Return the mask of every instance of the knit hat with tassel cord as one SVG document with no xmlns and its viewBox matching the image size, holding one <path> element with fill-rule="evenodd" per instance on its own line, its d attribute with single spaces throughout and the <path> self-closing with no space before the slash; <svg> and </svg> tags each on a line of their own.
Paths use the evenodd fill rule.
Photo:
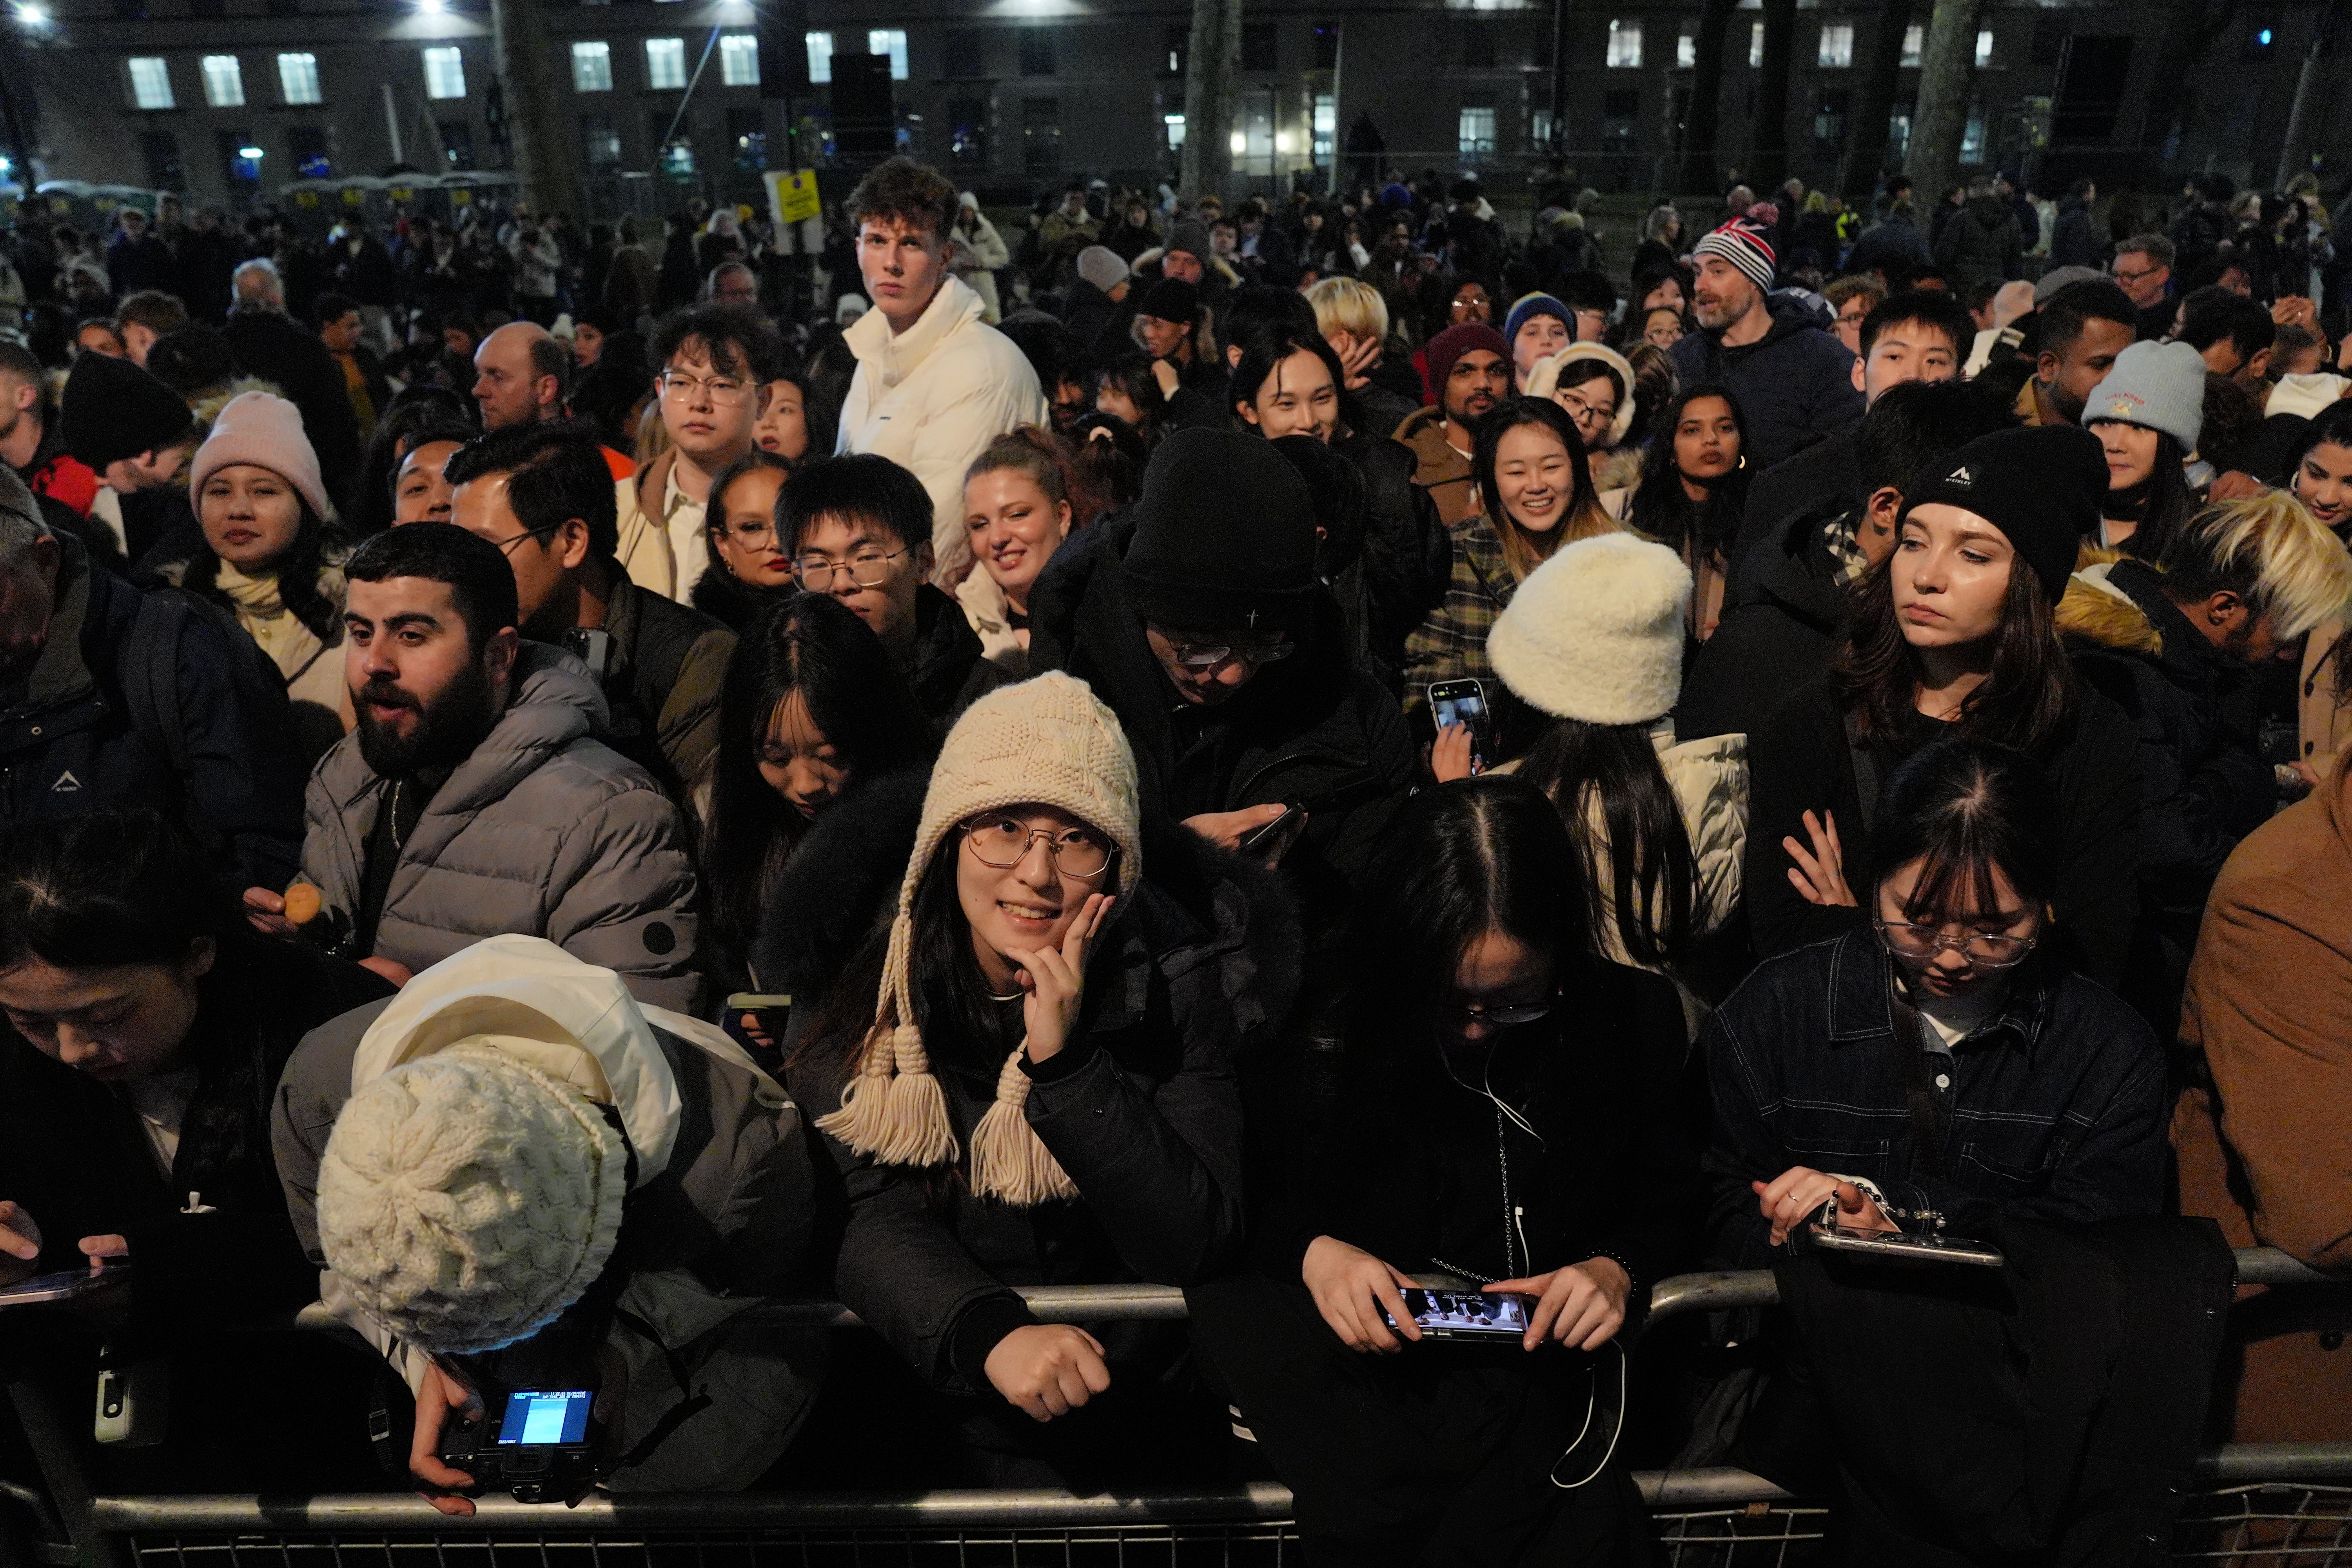
<svg viewBox="0 0 2352 1568">
<path fill-rule="evenodd" d="M 933 1074 L 912 1004 L 913 905 L 919 885 L 943 841 L 962 823 L 979 813 L 1030 803 L 1057 807 L 1106 835 L 1117 848 L 1113 875 L 1095 886 L 1065 882 L 1066 899 L 1079 901 L 1095 890 L 1123 897 L 1139 885 L 1142 868 L 1135 762 L 1117 719 L 1082 680 L 1053 673 L 985 695 L 971 705 L 951 729 L 934 765 L 889 936 L 875 1019 L 839 1109 L 818 1120 L 819 1128 L 883 1164 L 921 1167 L 949 1163 L 960 1157 L 942 1088 Z M 1018 1045 L 1001 1069 L 994 1100 L 971 1134 L 970 1184 L 973 1192 L 1023 1208 L 1079 1194 L 1024 1117 L 1029 1085 Z"/>
</svg>

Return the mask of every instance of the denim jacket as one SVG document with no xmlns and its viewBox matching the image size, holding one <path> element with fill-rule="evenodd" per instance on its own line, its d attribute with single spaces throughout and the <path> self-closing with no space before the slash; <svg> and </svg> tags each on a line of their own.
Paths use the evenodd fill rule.
<svg viewBox="0 0 2352 1568">
<path fill-rule="evenodd" d="M 2006 1005 L 1995 1018 L 1928 1062 L 1947 1127 L 1941 1181 L 1927 1174 L 1907 1099 L 1916 1039 L 1899 1035 L 1893 1005 L 1894 963 L 1866 927 L 1766 961 L 1710 1018 L 1704 1038 L 1713 1106 L 1713 1133 L 1704 1163 L 1710 1191 L 1710 1259 L 1720 1268 L 1769 1267 L 1769 1230 L 1750 1185 L 1800 1165 L 1875 1182 L 1894 1207 L 1942 1213 L 1949 1233 L 1970 1237 L 1995 1215 L 2073 1223 L 2158 1213 L 2164 1194 L 2168 1099 L 2162 1050 L 2145 1021 L 2108 990 L 2034 956 L 2019 970 Z"/>
</svg>

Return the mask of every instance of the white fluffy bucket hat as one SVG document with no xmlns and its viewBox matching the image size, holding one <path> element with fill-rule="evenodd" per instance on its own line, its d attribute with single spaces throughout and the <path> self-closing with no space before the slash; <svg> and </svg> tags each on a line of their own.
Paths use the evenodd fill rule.
<svg viewBox="0 0 2352 1568">
<path fill-rule="evenodd" d="M 1565 545 L 1524 581 L 1490 631 L 1486 650 L 1496 672 L 1514 694 L 1545 713 L 1604 725 L 1644 724 L 1673 710 L 1678 695 L 1687 608 L 1693 590 L 1693 575 L 1672 548 L 1614 531 Z"/>
</svg>

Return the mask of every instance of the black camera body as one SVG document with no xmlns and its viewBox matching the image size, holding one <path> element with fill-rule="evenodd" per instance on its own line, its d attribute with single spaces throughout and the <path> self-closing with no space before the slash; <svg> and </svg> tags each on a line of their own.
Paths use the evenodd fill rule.
<svg viewBox="0 0 2352 1568">
<path fill-rule="evenodd" d="M 584 1388 L 484 1391 L 485 1414 L 478 1422 L 454 1415 L 443 1432 L 440 1454 L 443 1462 L 471 1476 L 478 1489 L 505 1490 L 518 1502 L 530 1504 L 567 1500 L 587 1490 L 594 1479 L 593 1392 Z"/>
</svg>

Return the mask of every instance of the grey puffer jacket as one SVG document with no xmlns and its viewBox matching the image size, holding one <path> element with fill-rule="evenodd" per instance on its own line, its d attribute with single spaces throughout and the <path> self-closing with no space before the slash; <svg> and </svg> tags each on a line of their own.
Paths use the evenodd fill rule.
<svg viewBox="0 0 2352 1568">
<path fill-rule="evenodd" d="M 581 661 L 554 647 L 525 641 L 515 669 L 512 700 L 489 734 L 436 793 L 401 852 L 380 916 L 372 953 L 419 972 L 485 937 L 504 933 L 544 937 L 584 962 L 616 971 L 640 1002 L 692 1013 L 698 1001 L 696 885 L 688 832 L 670 799 L 650 775 L 598 741 L 608 719 L 604 699 Z M 322 758 L 308 784 L 302 869 L 339 929 L 349 929 L 361 900 L 366 848 L 388 785 L 362 759 L 355 731 Z"/>
<path fill-rule="evenodd" d="M 822 1331 L 784 1329 L 747 1311 L 765 1297 L 803 1289 L 815 1207 L 814 1152 L 799 1110 L 782 1088 L 715 1026 L 633 1001 L 617 974 L 576 961 L 542 941 L 509 936 L 488 940 L 415 978 L 400 995 L 355 1008 L 310 1031 L 289 1057 L 271 1104 L 271 1147 L 295 1235 L 320 1275 L 323 1311 L 362 1334 L 414 1387 L 423 1373 L 423 1354 L 375 1320 L 325 1261 L 316 1200 L 321 1160 L 341 1110 L 364 1085 L 522 1009 L 543 1021 L 528 1060 L 572 1082 L 603 1084 L 636 1163 L 608 1275 L 622 1276 L 614 1318 L 604 1329 L 597 1409 L 610 1454 L 628 1453 L 690 1395 L 709 1398 L 638 1462 L 621 1468 L 606 1484 L 619 1490 L 736 1489 L 751 1483 L 780 1455 L 808 1413 L 828 1354 Z M 550 1057 L 569 1051 L 585 1059 L 566 1069 Z"/>
</svg>

